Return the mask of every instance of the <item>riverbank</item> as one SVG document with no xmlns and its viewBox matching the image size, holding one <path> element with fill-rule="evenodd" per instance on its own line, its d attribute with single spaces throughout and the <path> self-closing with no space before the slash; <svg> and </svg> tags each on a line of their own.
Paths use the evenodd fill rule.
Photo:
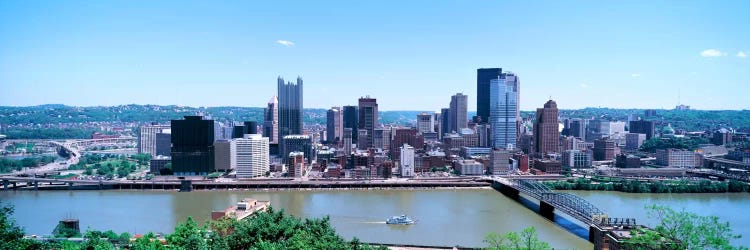
<svg viewBox="0 0 750 250">
<path fill-rule="evenodd" d="M 734 180 L 724 181 L 700 180 L 628 180 L 610 177 L 603 177 L 585 178 L 581 178 L 558 181 L 547 181 L 543 183 L 552 189 L 559 190 L 603 191 L 616 191 L 628 193 L 746 193 L 750 192 L 750 184 Z"/>
</svg>

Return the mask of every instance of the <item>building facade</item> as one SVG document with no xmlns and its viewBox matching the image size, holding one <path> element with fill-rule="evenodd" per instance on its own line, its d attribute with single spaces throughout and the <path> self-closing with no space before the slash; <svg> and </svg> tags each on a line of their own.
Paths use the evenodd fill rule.
<svg viewBox="0 0 750 250">
<path fill-rule="evenodd" d="M 283 147 L 281 151 L 283 156 L 288 157 L 290 153 L 295 152 L 302 152 L 308 164 L 312 161 L 314 156 L 312 140 L 311 136 L 305 135 L 288 135 L 283 138 L 284 140 Z"/>
<path fill-rule="evenodd" d="M 277 96 L 273 96 L 269 101 L 266 108 L 264 110 L 263 136 L 269 138 L 271 143 L 279 143 L 278 138 L 279 140 L 278 133 L 279 125 L 278 100 Z"/>
<path fill-rule="evenodd" d="M 434 119 L 433 121 L 434 116 L 431 114 L 426 113 L 422 113 L 417 115 L 417 128 L 420 133 L 429 133 L 434 132 Z"/>
<path fill-rule="evenodd" d="M 638 133 L 627 133 L 625 137 L 626 137 L 626 142 L 625 149 L 628 150 L 638 150 L 640 147 L 645 141 L 647 137 L 647 135 L 646 134 Z"/>
<path fill-rule="evenodd" d="M 185 116 L 183 120 L 171 120 L 171 146 L 172 168 L 175 175 L 184 175 L 188 176 L 195 175 L 205 175 L 215 171 L 214 142 L 214 120 L 204 120 L 202 116 Z"/>
<path fill-rule="evenodd" d="M 493 149 L 490 153 L 490 163 L 488 169 L 488 174 L 495 175 L 502 175 L 507 174 L 511 172 L 510 164 L 510 160 L 512 156 L 512 152 L 507 150 L 501 149 Z"/>
<path fill-rule="evenodd" d="M 610 139 L 604 138 L 602 139 L 596 139 L 594 142 L 594 148 L 593 146 L 594 154 L 594 161 L 606 161 L 613 160 L 615 156 L 615 150 L 616 146 L 614 141 Z"/>
<path fill-rule="evenodd" d="M 545 103 L 543 108 L 538 108 L 536 111 L 536 119 L 533 128 L 534 144 L 535 152 L 544 155 L 552 153 L 560 153 L 560 137 L 557 104 L 552 100 Z"/>
<path fill-rule="evenodd" d="M 492 147 L 504 149 L 514 149 L 517 142 L 517 118 L 516 111 L 518 107 L 517 94 L 512 86 L 507 84 L 504 78 L 499 77 L 490 81 L 490 117 Z"/>
<path fill-rule="evenodd" d="M 343 121 L 343 113 L 340 107 L 333 107 L 327 111 L 326 141 L 329 143 L 334 144 L 341 140 L 343 137 L 343 130 L 344 126 Z"/>
<path fill-rule="evenodd" d="M 140 127 L 140 132 L 138 136 L 138 154 L 148 154 L 154 157 L 158 155 L 156 151 L 157 139 L 156 134 L 161 133 L 170 129 L 170 125 L 162 125 L 153 124 Z"/>
<path fill-rule="evenodd" d="M 401 177 L 413 177 L 415 172 L 415 151 L 413 147 L 407 144 L 403 144 L 400 148 L 400 158 L 399 166 Z"/>
<path fill-rule="evenodd" d="M 502 74 L 502 68 L 481 68 L 477 70 L 477 115 L 474 119 L 474 122 L 478 124 L 487 124 L 490 120 L 490 104 L 491 100 L 490 95 L 490 80 L 500 78 Z"/>
<path fill-rule="evenodd" d="M 270 169 L 269 150 L 269 138 L 263 137 L 259 134 L 246 134 L 243 138 L 235 139 L 236 145 L 236 174 L 238 178 L 251 178 L 264 176 Z"/>
<path fill-rule="evenodd" d="M 357 106 L 343 106 L 343 127 L 351 129 L 351 135 L 352 143 L 357 144 L 357 134 L 355 133 L 359 128 L 359 112 Z"/>
<path fill-rule="evenodd" d="M 637 120 L 635 121 L 630 121 L 629 124 L 629 132 L 632 133 L 645 134 L 647 140 L 653 138 L 655 134 L 655 121 Z"/>
<path fill-rule="evenodd" d="M 363 129 L 367 131 L 367 141 L 364 148 L 368 148 L 372 146 L 372 137 L 374 130 L 378 123 L 378 106 L 376 98 L 371 98 L 368 96 L 359 99 L 359 121 L 358 123 L 359 129 Z M 358 138 L 357 140 L 364 139 L 362 138 Z"/>
<path fill-rule="evenodd" d="M 464 128 L 467 128 L 468 124 L 468 96 L 461 93 L 457 93 L 451 97 L 450 107 L 450 126 L 451 132 L 457 132 Z"/>
<path fill-rule="evenodd" d="M 656 164 L 659 165 L 671 167 L 689 168 L 700 167 L 701 163 L 700 156 L 696 153 L 689 150 L 671 149 L 656 150 Z"/>
<path fill-rule="evenodd" d="M 278 87 L 278 117 L 279 121 L 278 130 L 278 138 L 283 148 L 284 141 L 282 140 L 285 136 L 302 134 L 303 124 L 303 81 L 299 76 L 296 83 L 291 82 L 285 83 L 283 78 L 278 77 L 277 81 Z"/>
<path fill-rule="evenodd" d="M 214 143 L 215 155 L 215 167 L 217 171 L 223 171 L 234 170 L 237 166 L 236 162 L 237 156 L 237 152 L 236 141 L 233 139 L 229 140 L 219 140 Z"/>
</svg>

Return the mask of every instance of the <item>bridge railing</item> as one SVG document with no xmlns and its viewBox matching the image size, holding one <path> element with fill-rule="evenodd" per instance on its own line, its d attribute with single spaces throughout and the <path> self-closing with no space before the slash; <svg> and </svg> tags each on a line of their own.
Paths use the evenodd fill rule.
<svg viewBox="0 0 750 250">
<path fill-rule="evenodd" d="M 532 180 L 527 180 L 519 179 L 517 180 L 511 180 L 512 186 L 523 193 L 550 204 L 581 221 L 587 223 L 594 223 L 599 224 L 603 222 L 609 222 L 609 218 L 606 212 L 592 204 L 586 200 L 574 194 L 556 192 L 546 185 L 542 183 Z"/>
</svg>

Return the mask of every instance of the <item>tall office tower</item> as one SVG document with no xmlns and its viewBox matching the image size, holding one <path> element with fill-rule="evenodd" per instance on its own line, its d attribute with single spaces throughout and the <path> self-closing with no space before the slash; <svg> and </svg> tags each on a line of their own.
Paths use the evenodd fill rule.
<svg viewBox="0 0 750 250">
<path fill-rule="evenodd" d="M 521 131 L 522 122 L 523 122 L 520 116 L 520 81 L 518 76 L 510 72 L 506 72 L 502 74 L 508 87 L 509 86 L 516 95 L 515 101 L 516 105 L 515 106 L 516 128 L 516 138 L 520 137 Z"/>
<path fill-rule="evenodd" d="M 638 121 L 631 121 L 629 124 L 629 131 L 630 133 L 634 133 L 645 134 L 647 140 L 652 138 L 655 134 L 655 123 L 652 121 L 640 120 L 636 120 Z"/>
<path fill-rule="evenodd" d="M 490 119 L 490 82 L 492 79 L 496 79 L 502 75 L 502 68 L 481 68 L 477 70 L 477 115 L 474 119 L 474 122 L 478 124 L 484 124 L 489 123 Z"/>
<path fill-rule="evenodd" d="M 279 117 L 278 108 L 278 100 L 276 96 L 273 96 L 269 102 L 267 107 L 264 111 L 263 136 L 268 137 L 271 143 L 278 143 L 278 121 Z"/>
<path fill-rule="evenodd" d="M 215 167 L 217 171 L 223 171 L 232 170 L 236 169 L 237 164 L 236 163 L 237 154 L 236 149 L 236 141 L 232 139 L 228 140 L 219 140 L 214 143 L 215 158 Z"/>
<path fill-rule="evenodd" d="M 367 142 L 365 146 L 368 148 L 372 146 L 372 136 L 374 133 L 374 128 L 377 127 L 378 121 L 378 106 L 376 98 L 371 98 L 368 96 L 359 99 L 359 117 L 358 128 L 361 129 L 367 130 Z M 363 138 L 358 138 L 359 140 Z"/>
<path fill-rule="evenodd" d="M 344 154 L 348 156 L 352 153 L 353 138 L 354 133 L 352 129 L 353 128 L 344 128 L 342 143 L 342 147 Z"/>
<path fill-rule="evenodd" d="M 360 149 L 367 149 L 371 147 L 372 145 L 370 139 L 371 141 L 372 136 L 369 135 L 368 130 L 364 129 L 361 129 L 357 130 L 358 137 L 357 148 Z M 374 129 L 373 132 L 374 134 Z"/>
<path fill-rule="evenodd" d="M 356 133 L 359 128 L 359 112 L 357 106 L 343 106 L 343 128 L 350 128 L 352 133 L 351 138 L 353 140 L 350 142 L 356 144 L 358 138 Z"/>
<path fill-rule="evenodd" d="M 138 136 L 138 154 L 149 154 L 153 157 L 157 156 L 156 147 L 156 134 L 161 133 L 165 130 L 169 130 L 171 125 L 162 125 L 153 124 L 144 126 L 140 127 L 140 132 Z"/>
<path fill-rule="evenodd" d="M 165 129 L 161 132 L 156 134 L 155 156 L 151 158 L 154 158 L 159 155 L 166 156 L 170 156 L 171 154 L 171 130 L 169 129 Z"/>
<path fill-rule="evenodd" d="M 501 75 L 490 81 L 490 117 L 492 147 L 500 149 L 514 149 L 517 142 L 517 118 L 516 111 L 518 106 L 517 97 L 517 92 L 514 91 L 514 86 L 509 86 Z"/>
<path fill-rule="evenodd" d="M 342 139 L 343 131 L 344 127 L 343 120 L 343 113 L 340 107 L 333 107 L 327 111 L 326 141 L 329 143 L 336 143 Z"/>
<path fill-rule="evenodd" d="M 417 127 L 420 133 L 430 133 L 434 132 L 434 122 L 433 117 L 435 117 L 431 114 L 426 113 L 422 113 L 417 115 Z"/>
<path fill-rule="evenodd" d="M 282 149 L 284 144 L 283 137 L 290 135 L 298 135 L 302 134 L 303 125 L 302 121 L 303 111 L 303 80 L 298 76 L 296 84 L 291 82 L 285 83 L 283 78 L 280 77 L 277 79 L 278 83 L 278 114 L 279 122 L 278 136 Z"/>
<path fill-rule="evenodd" d="M 467 113 L 468 103 L 468 97 L 459 92 L 451 97 L 450 108 L 450 123 L 451 132 L 458 132 L 462 129 L 468 127 L 468 117 Z"/>
<path fill-rule="evenodd" d="M 450 121 L 451 113 L 449 108 L 442 108 L 441 111 L 440 128 L 439 138 L 442 139 L 444 135 L 452 132 L 451 129 Z"/>
<path fill-rule="evenodd" d="M 413 147 L 407 144 L 403 144 L 400 148 L 400 157 L 399 166 L 400 172 L 402 177 L 410 177 L 414 176 L 415 152 Z"/>
<path fill-rule="evenodd" d="M 202 116 L 185 116 L 183 120 L 171 120 L 171 140 L 172 146 L 171 150 L 172 162 L 172 168 L 175 175 L 191 176 L 192 175 L 205 175 L 215 171 L 214 146 L 214 120 L 204 120 Z"/>
<path fill-rule="evenodd" d="M 386 150 L 390 148 L 390 142 L 392 137 L 391 134 L 391 128 L 389 127 L 379 127 L 381 128 L 377 128 L 374 130 L 373 141 L 373 148 L 378 148 Z"/>
<path fill-rule="evenodd" d="M 585 141 L 586 137 L 586 120 L 580 119 L 571 119 L 570 124 L 569 135 L 580 139 Z"/>
<path fill-rule="evenodd" d="M 538 108 L 536 111 L 536 119 L 533 126 L 534 132 L 533 134 L 534 138 L 534 152 L 544 155 L 551 153 L 560 153 L 560 138 L 558 116 L 558 109 L 555 101 L 550 100 L 545 103 L 543 108 Z"/>
<path fill-rule="evenodd" d="M 263 137 L 259 134 L 246 134 L 243 138 L 235 139 L 236 147 L 236 174 L 238 178 L 248 178 L 264 176 L 267 171 L 269 171 L 270 166 L 269 157 L 269 138 Z"/>
<path fill-rule="evenodd" d="M 647 136 L 646 134 L 638 133 L 627 133 L 625 136 L 626 140 L 625 149 L 628 150 L 636 150 L 640 148 L 640 147 L 644 142 L 646 140 Z"/>
</svg>

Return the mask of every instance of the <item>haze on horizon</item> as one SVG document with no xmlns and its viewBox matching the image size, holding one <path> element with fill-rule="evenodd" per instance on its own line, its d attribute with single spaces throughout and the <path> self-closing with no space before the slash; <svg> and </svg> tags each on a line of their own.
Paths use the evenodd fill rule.
<svg viewBox="0 0 750 250">
<path fill-rule="evenodd" d="M 316 2 L 294 1 L 242 2 L 161 1 L 157 2 L 110 1 L 102 2 L 44 0 L 40 1 L 0 1 L 0 106 L 24 106 L 57 103 L 74 106 L 106 106 L 136 103 L 201 107 L 224 106 L 262 107 L 276 92 L 276 76 L 292 81 L 299 75 L 305 80 L 305 108 L 328 108 L 332 106 L 355 105 L 359 97 L 368 95 L 377 98 L 381 110 L 437 110 L 448 106 L 451 95 L 460 92 L 469 95 L 469 110 L 476 110 L 476 68 L 499 67 L 519 74 L 521 81 L 521 110 L 533 110 L 552 97 L 562 110 L 591 107 L 672 109 L 678 102 L 699 109 L 750 109 L 744 90 L 750 85 L 750 17 L 745 12 L 750 6 L 748 1 L 665 1 L 661 2 L 643 1 L 613 2 L 578 1 L 573 4 L 556 1 L 529 2 L 523 1 L 442 1 Z"/>
</svg>

